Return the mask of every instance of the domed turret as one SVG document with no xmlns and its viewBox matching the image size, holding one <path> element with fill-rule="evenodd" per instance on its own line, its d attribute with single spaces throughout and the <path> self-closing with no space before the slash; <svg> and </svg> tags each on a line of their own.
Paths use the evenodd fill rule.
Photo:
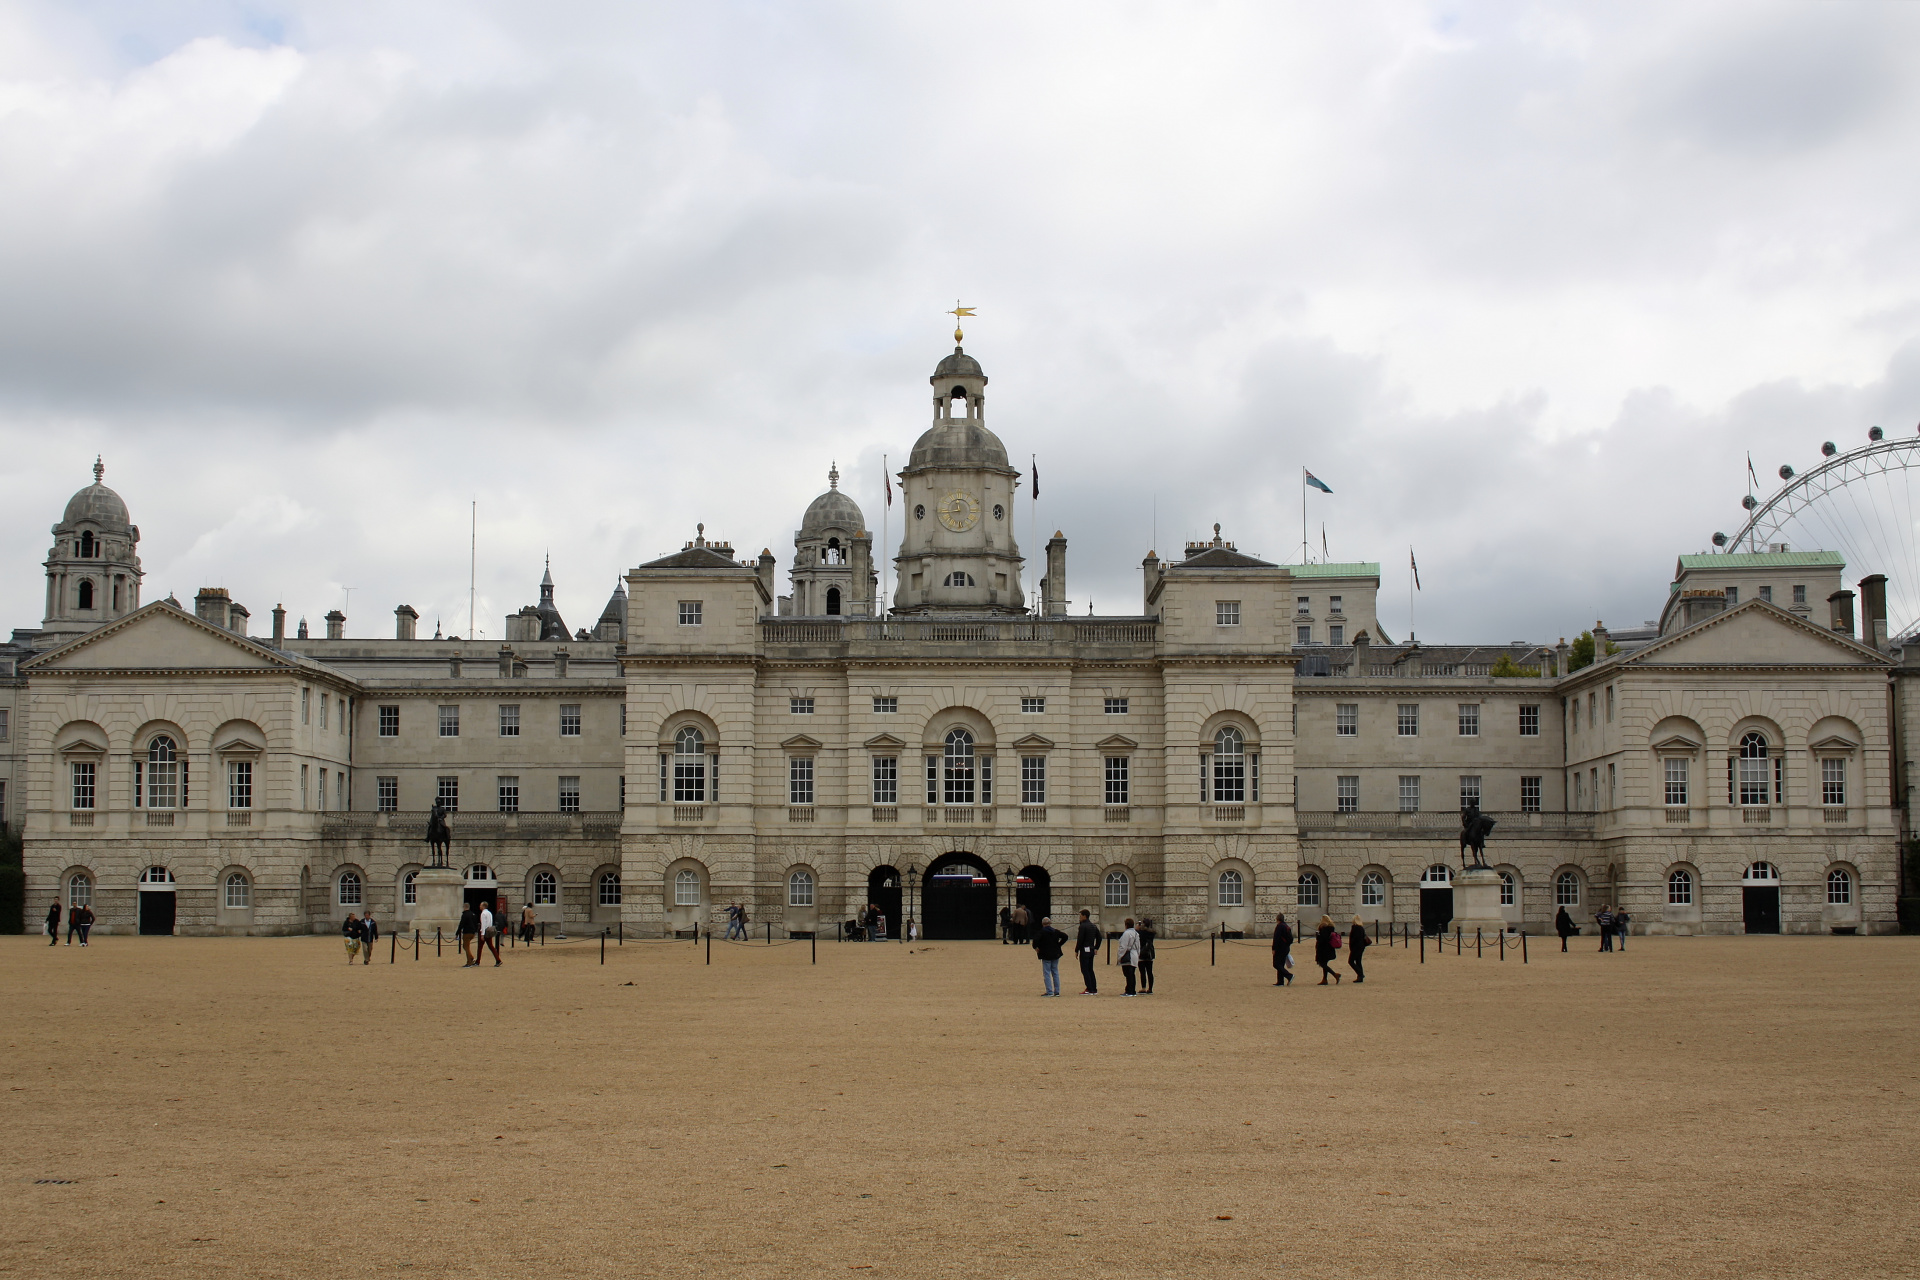
<svg viewBox="0 0 1920 1280">
<path fill-rule="evenodd" d="M 75 493 L 66 506 L 62 523 L 70 526 L 89 521 L 98 527 L 125 530 L 130 524 L 129 512 L 124 500 L 114 491 L 97 481 Z"/>
<path fill-rule="evenodd" d="M 839 477 L 837 466 L 829 472 L 830 487 L 810 503 L 802 519 L 801 535 L 837 530 L 850 535 L 865 528 L 864 516 L 858 505 L 846 494 L 836 488 Z"/>
<path fill-rule="evenodd" d="M 75 493 L 66 505 L 61 521 L 53 526 L 54 543 L 44 564 L 48 574 L 47 611 L 35 643 L 40 648 L 61 644 L 138 608 L 142 571 L 136 549 L 140 535 L 121 496 L 103 484 L 104 462 L 96 457 L 93 483 Z"/>
<path fill-rule="evenodd" d="M 795 537 L 795 556 L 791 572 L 792 594 L 790 608 L 802 616 L 870 615 L 874 588 L 871 570 L 871 536 L 866 531 L 864 515 L 858 505 L 837 487 L 840 476 L 836 464 L 829 470 L 829 488 L 810 503 Z"/>
<path fill-rule="evenodd" d="M 989 380 L 978 361 L 956 345 L 954 352 L 941 360 L 929 380 L 935 391 L 936 423 L 916 441 L 909 458 L 909 469 L 924 467 L 1010 467 L 1004 444 L 984 426 L 984 389 Z"/>
</svg>

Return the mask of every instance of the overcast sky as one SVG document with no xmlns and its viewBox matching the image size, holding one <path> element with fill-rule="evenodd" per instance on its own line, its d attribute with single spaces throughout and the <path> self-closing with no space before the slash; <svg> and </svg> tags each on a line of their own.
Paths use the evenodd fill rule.
<svg viewBox="0 0 1920 1280">
<path fill-rule="evenodd" d="M 252 609 L 257 633 L 276 600 L 313 621 L 351 596 L 349 635 L 389 636 L 396 604 L 466 632 L 470 502 L 477 501 L 480 632 L 534 598 L 548 551 L 569 625 L 591 626 L 622 570 L 707 534 L 791 562 L 793 529 L 835 460 L 878 534 L 883 453 L 898 467 L 930 416 L 928 374 L 948 349 L 954 298 L 978 308 L 965 344 L 990 374 L 989 421 L 1020 464 L 1040 458 L 1039 532 L 1066 531 L 1073 611 L 1139 612 L 1139 561 L 1212 529 L 1273 560 L 1299 559 L 1301 466 L 1332 485 L 1310 508 L 1313 555 L 1383 562 L 1382 625 L 1405 638 L 1409 544 L 1421 560 L 1418 631 L 1425 640 L 1541 640 L 1655 617 L 1675 558 L 1738 526 L 1748 449 L 1762 473 L 1920 422 L 1920 188 L 1917 6 L 1896 4 L 1293 4 L 503 3 L 89 3 L 0 3 L 0 624 L 38 625 L 49 527 L 99 454 L 141 528 L 148 600 L 221 584 Z"/>
</svg>

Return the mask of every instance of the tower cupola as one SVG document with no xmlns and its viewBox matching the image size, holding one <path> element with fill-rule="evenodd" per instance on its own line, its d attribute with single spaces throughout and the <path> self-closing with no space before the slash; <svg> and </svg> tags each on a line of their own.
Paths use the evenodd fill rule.
<svg viewBox="0 0 1920 1280">
<path fill-rule="evenodd" d="M 47 587 L 45 615 L 34 645 L 49 649 L 139 608 L 142 571 L 136 548 L 140 535 L 121 496 L 103 484 L 104 462 L 97 456 L 93 469 L 94 482 L 75 493 L 66 505 L 61 521 L 52 526 L 54 541 L 46 559 Z"/>
</svg>

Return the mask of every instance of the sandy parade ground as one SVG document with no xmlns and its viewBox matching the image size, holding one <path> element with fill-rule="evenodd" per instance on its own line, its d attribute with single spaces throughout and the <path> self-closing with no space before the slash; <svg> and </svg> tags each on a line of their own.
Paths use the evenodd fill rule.
<svg viewBox="0 0 1920 1280">
<path fill-rule="evenodd" d="M 339 940 L 98 937 L 88 949 L 0 938 L 6 1021 L 3 1270 L 32 1275 L 623 1275 L 1207 1276 L 1892 1275 L 1916 1266 L 1920 1068 L 1920 938 L 1635 938 L 1620 956 L 1533 939 L 1528 962 L 1375 948 L 1365 986 L 1315 987 L 1307 948 L 1296 988 L 1274 990 L 1265 945 L 1162 944 L 1156 995 L 1122 1000 L 1119 969 L 1101 967 L 1101 996 L 1083 998 L 1069 957 L 1062 999 L 1045 1000 L 1032 952 L 993 943 L 847 944 L 740 946 L 655 943 L 508 951 L 504 967 L 462 970 L 457 951 L 347 968 Z"/>
</svg>

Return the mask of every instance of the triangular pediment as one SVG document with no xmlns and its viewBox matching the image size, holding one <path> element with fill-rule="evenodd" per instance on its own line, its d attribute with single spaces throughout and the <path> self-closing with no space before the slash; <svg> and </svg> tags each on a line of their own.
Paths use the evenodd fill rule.
<svg viewBox="0 0 1920 1280">
<path fill-rule="evenodd" d="M 822 745 L 820 741 L 808 735 L 799 734 L 784 740 L 780 745 L 787 751 L 801 750 L 818 750 Z"/>
<path fill-rule="evenodd" d="M 1809 749 L 1816 752 L 1842 753 L 1856 751 L 1861 744 L 1836 733 L 1810 743 Z"/>
<path fill-rule="evenodd" d="M 287 657 L 164 602 L 157 602 L 24 663 L 29 673 L 43 675 L 59 671 L 150 669 L 224 669 L 231 670 L 294 669 L 297 664 Z"/>
<path fill-rule="evenodd" d="M 1125 736 L 1116 734 L 1108 737 L 1095 744 L 1100 750 L 1132 750 L 1138 746 L 1137 742 Z"/>
<path fill-rule="evenodd" d="M 1018 749 L 1051 749 L 1056 743 L 1034 732 L 1016 740 L 1012 745 Z"/>
<path fill-rule="evenodd" d="M 907 745 L 905 741 L 889 733 L 883 733 L 866 740 L 863 745 L 870 749 L 881 748 L 899 749 Z"/>
<path fill-rule="evenodd" d="M 1701 749 L 1702 744 L 1683 735 L 1675 734 L 1653 744 L 1652 749 L 1657 752 L 1696 752 Z"/>
<path fill-rule="evenodd" d="M 1817 626 L 1771 604 L 1756 600 L 1722 613 L 1617 660 L 1623 666 L 1753 665 L 1888 666 L 1890 660 L 1880 653 L 1845 636 Z"/>
</svg>

